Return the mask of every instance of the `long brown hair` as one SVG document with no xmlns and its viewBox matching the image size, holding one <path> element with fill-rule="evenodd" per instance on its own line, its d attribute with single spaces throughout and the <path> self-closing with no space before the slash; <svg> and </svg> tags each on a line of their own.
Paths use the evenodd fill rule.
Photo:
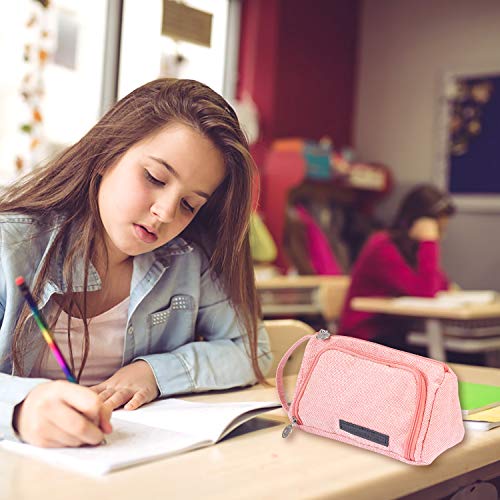
<svg viewBox="0 0 500 500">
<path fill-rule="evenodd" d="M 78 378 L 81 374 L 89 351 L 86 305 L 88 272 L 91 260 L 104 241 L 104 229 L 100 220 L 97 199 L 100 181 L 105 170 L 115 163 L 133 145 L 172 123 L 180 123 L 191 127 L 212 141 L 224 157 L 226 177 L 181 236 L 210 250 L 210 265 L 213 276 L 220 280 L 247 333 L 249 354 L 258 381 L 265 380 L 257 362 L 257 333 L 260 308 L 257 297 L 249 243 L 249 224 L 251 208 L 252 182 L 256 167 L 248 150 L 248 144 L 233 110 L 222 97 L 203 84 L 190 80 L 158 79 L 136 89 L 113 106 L 86 135 L 47 164 L 23 177 L 4 193 L 0 202 L 0 212 L 13 212 L 26 214 L 44 220 L 56 214 L 65 214 L 58 232 L 44 259 L 32 288 L 33 296 L 38 300 L 48 275 L 50 264 L 60 250 L 64 248 L 65 258 L 63 274 L 68 285 L 68 292 L 65 297 L 65 311 L 77 306 L 84 324 L 84 355 Z M 29 322 L 29 310 L 24 306 L 14 332 L 12 354 L 15 371 L 20 371 L 23 348 L 23 336 Z M 84 267 L 84 287 L 82 304 L 79 308 L 72 291 L 73 265 L 83 254 Z M 80 238 L 72 240 L 66 237 L 70 230 Z"/>
<path fill-rule="evenodd" d="M 449 195 L 431 184 L 422 184 L 415 187 L 407 193 L 400 205 L 392 225 L 390 233 L 393 241 L 398 249 L 410 266 L 416 267 L 417 263 L 417 251 L 419 246 L 419 242 L 412 239 L 409 235 L 410 230 L 416 220 L 423 217 L 427 217 L 435 219 L 444 216 L 452 216 L 456 210 L 454 205 Z"/>
</svg>

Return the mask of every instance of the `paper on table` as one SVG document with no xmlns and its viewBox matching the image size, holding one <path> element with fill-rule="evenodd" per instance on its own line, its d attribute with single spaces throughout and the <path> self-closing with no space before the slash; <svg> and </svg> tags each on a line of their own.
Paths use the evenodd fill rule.
<svg viewBox="0 0 500 500">
<path fill-rule="evenodd" d="M 448 300 L 465 303 L 474 304 L 485 304 L 493 302 L 499 298 L 498 292 L 491 290 L 461 290 L 459 291 L 444 291 L 438 292 L 437 297 L 438 300 Z"/>
<path fill-rule="evenodd" d="M 106 444 L 101 445 L 76 448 L 42 448 L 12 441 L 2 441 L 2 447 L 29 456 L 37 458 L 54 465 L 72 469 L 80 472 L 101 475 L 111 471 L 158 458 L 180 453 L 208 444 L 197 437 L 139 424 L 112 419 L 113 433 L 106 436 Z"/>
<path fill-rule="evenodd" d="M 490 422 L 500 422 L 500 406 L 498 407 L 492 408 L 468 415 L 463 417 L 465 421 L 466 420 Z"/>
<path fill-rule="evenodd" d="M 440 292 L 435 298 L 413 297 L 401 297 L 394 299 L 394 303 L 400 306 L 431 308 L 459 308 L 468 305 L 473 305 L 488 304 L 497 300 L 498 294 L 493 291 L 460 291 L 456 292 Z"/>
<path fill-rule="evenodd" d="M 35 457 L 59 466 L 71 468 L 86 473 L 101 475 L 113 470 L 162 457 L 166 457 L 213 444 L 239 425 L 257 415 L 271 409 L 281 407 L 280 403 L 270 402 L 201 403 L 172 399 L 166 399 L 153 402 L 133 411 L 120 410 L 113 412 L 112 420 L 113 430 L 112 434 L 106 436 L 106 444 L 94 447 L 66 448 L 49 449 L 5 440 L 0 442 L 0 447 Z"/>
<path fill-rule="evenodd" d="M 187 433 L 215 443 L 240 424 L 248 420 L 267 409 L 276 408 L 281 405 L 275 402 L 263 403 L 247 402 L 221 403 L 200 403 L 175 399 L 168 399 L 158 401 L 151 405 L 146 405 L 138 410 L 134 411 L 119 410 L 114 413 L 118 418 L 131 422 L 137 422 L 154 427 Z"/>
<path fill-rule="evenodd" d="M 464 425 L 467 429 L 474 430 L 486 431 L 500 426 L 500 407 L 493 408 L 469 415 L 464 418 Z"/>
</svg>

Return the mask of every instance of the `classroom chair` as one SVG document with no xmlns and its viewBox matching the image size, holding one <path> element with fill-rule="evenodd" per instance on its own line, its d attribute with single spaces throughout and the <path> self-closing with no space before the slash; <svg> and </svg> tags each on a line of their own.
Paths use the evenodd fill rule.
<svg viewBox="0 0 500 500">
<path fill-rule="evenodd" d="M 274 357 L 272 366 L 267 376 L 274 377 L 279 362 L 285 353 L 292 344 L 303 336 L 314 333 L 314 329 L 310 326 L 302 321 L 291 319 L 280 319 L 276 320 L 265 320 L 264 324 L 269 334 L 272 353 Z M 285 367 L 284 374 L 289 375 L 298 373 L 306 343 L 303 343 L 292 355 L 289 359 Z"/>
<path fill-rule="evenodd" d="M 276 276 L 269 279 L 257 280 L 256 285 L 262 307 L 264 318 L 295 316 L 309 316 L 313 317 L 321 316 L 325 326 L 333 332 L 336 328 L 350 284 L 350 277 L 345 275 L 335 276 L 312 276 Z"/>
</svg>

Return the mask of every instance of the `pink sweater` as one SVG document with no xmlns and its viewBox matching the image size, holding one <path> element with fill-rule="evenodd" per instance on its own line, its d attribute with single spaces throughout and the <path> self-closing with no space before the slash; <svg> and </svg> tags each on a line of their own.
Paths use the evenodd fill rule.
<svg viewBox="0 0 500 500">
<path fill-rule="evenodd" d="M 350 308 L 350 300 L 355 297 L 394 297 L 407 295 L 412 296 L 433 297 L 438 291 L 448 289 L 448 281 L 444 273 L 439 267 L 439 244 L 434 241 L 425 241 L 420 243 L 417 254 L 417 269 L 412 268 L 400 253 L 387 232 L 383 231 L 375 234 L 368 240 L 353 268 L 351 275 L 351 284 L 346 299 L 341 319 L 339 333 L 368 340 L 380 335 L 389 333 L 387 317 L 379 314 L 355 311 Z"/>
</svg>

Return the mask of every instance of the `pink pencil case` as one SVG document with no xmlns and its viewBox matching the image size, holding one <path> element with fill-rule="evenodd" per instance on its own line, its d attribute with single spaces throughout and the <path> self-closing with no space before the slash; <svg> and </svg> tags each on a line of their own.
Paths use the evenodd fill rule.
<svg viewBox="0 0 500 500">
<path fill-rule="evenodd" d="M 317 334 L 305 336 L 290 347 L 279 363 L 276 374 L 277 389 L 283 407 L 288 414 L 291 423 L 283 430 L 283 437 L 287 437 L 294 428 L 370 450 L 413 465 L 428 465 L 444 451 L 462 441 L 464 434 L 456 374 L 444 363 L 355 338 L 331 334 L 325 330 L 320 330 Z M 283 382 L 283 369 L 292 352 L 304 341 L 308 341 L 298 376 L 293 399 L 290 406 L 285 397 Z"/>
</svg>

